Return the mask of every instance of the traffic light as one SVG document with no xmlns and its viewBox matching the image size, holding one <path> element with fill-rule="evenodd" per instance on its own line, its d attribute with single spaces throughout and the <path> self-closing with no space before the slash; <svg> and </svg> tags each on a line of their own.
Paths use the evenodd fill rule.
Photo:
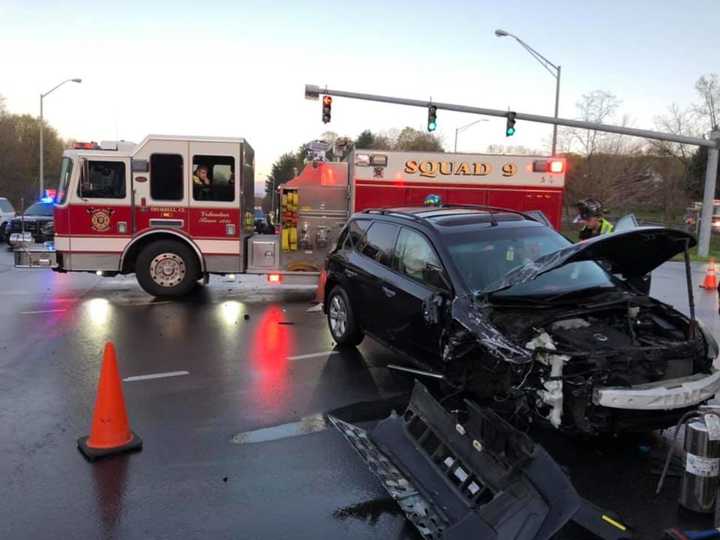
<svg viewBox="0 0 720 540">
<path fill-rule="evenodd" d="M 327 124 L 331 121 L 331 117 L 332 97 L 327 95 L 323 96 L 322 105 L 322 121 Z"/>
<path fill-rule="evenodd" d="M 431 132 L 435 131 L 437 127 L 437 107 L 431 104 L 428 108 L 428 116 L 427 131 Z"/>
<path fill-rule="evenodd" d="M 507 118 L 506 129 L 506 136 L 508 137 L 514 135 L 515 131 L 515 121 L 516 113 L 514 112 L 508 112 Z"/>
</svg>

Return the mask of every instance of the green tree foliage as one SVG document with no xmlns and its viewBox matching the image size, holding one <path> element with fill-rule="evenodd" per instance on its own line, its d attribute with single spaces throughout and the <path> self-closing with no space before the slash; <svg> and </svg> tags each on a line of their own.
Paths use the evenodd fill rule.
<svg viewBox="0 0 720 540">
<path fill-rule="evenodd" d="M 376 134 L 369 130 L 363 131 L 354 142 L 355 148 L 363 149 L 376 150 L 417 151 L 430 151 L 443 152 L 444 149 L 440 140 L 436 135 L 417 130 L 410 127 L 406 127 L 398 132 L 391 132 L 388 134 Z"/>
<path fill-rule="evenodd" d="M 19 208 L 21 198 L 24 198 L 26 206 L 37 199 L 39 186 L 38 178 L 39 164 L 39 120 L 29 115 L 18 115 L 9 113 L 4 107 L 4 101 L 0 96 L 0 195 L 9 198 L 14 205 Z M 46 125 L 44 131 L 45 159 L 45 186 L 55 187 L 65 144 L 55 129 Z"/>
</svg>

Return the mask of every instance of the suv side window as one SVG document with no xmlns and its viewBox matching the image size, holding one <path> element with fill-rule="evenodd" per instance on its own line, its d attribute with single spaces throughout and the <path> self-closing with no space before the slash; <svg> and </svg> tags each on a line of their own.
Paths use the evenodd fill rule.
<svg viewBox="0 0 720 540">
<path fill-rule="evenodd" d="M 395 252 L 395 264 L 397 270 L 413 279 L 437 288 L 445 289 L 446 285 L 442 281 L 434 272 L 427 270 L 431 267 L 442 269 L 442 265 L 432 246 L 425 236 L 411 229 L 403 227 L 398 238 L 397 246 Z"/>
<path fill-rule="evenodd" d="M 367 220 L 354 220 L 349 225 L 347 229 L 347 234 L 345 238 L 345 249 L 357 249 L 361 242 L 366 231 L 371 221 Z"/>
<path fill-rule="evenodd" d="M 378 222 L 373 222 L 366 235 L 364 240 L 359 247 L 360 251 L 365 255 L 386 266 L 391 266 L 394 247 L 398 230 L 398 226 L 390 223 Z"/>
</svg>

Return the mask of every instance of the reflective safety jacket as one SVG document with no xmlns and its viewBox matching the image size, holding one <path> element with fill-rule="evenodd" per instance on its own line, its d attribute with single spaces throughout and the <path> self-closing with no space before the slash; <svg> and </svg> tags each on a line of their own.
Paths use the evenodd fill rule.
<svg viewBox="0 0 720 540">
<path fill-rule="evenodd" d="M 597 230 L 593 230 L 587 227 L 582 228 L 579 234 L 579 240 L 585 240 L 597 236 L 611 233 L 614 228 L 613 224 L 604 218 L 600 218 L 600 226 Z"/>
</svg>

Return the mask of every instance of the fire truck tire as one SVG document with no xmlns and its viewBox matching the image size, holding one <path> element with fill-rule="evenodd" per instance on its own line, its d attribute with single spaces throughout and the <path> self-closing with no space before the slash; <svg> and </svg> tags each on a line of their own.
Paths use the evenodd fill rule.
<svg viewBox="0 0 720 540">
<path fill-rule="evenodd" d="M 158 240 L 147 245 L 140 253 L 136 262 L 136 276 L 139 283 L 146 292 L 156 297 L 180 297 L 192 291 L 198 284 L 201 274 L 200 264 L 195 254 L 190 247 L 180 242 L 169 240 Z"/>
<path fill-rule="evenodd" d="M 339 285 L 333 288 L 327 300 L 327 316 L 329 329 L 332 336 L 337 345 L 341 347 L 353 347 L 358 345 L 362 342 L 364 335 L 356 320 L 347 292 Z"/>
</svg>

